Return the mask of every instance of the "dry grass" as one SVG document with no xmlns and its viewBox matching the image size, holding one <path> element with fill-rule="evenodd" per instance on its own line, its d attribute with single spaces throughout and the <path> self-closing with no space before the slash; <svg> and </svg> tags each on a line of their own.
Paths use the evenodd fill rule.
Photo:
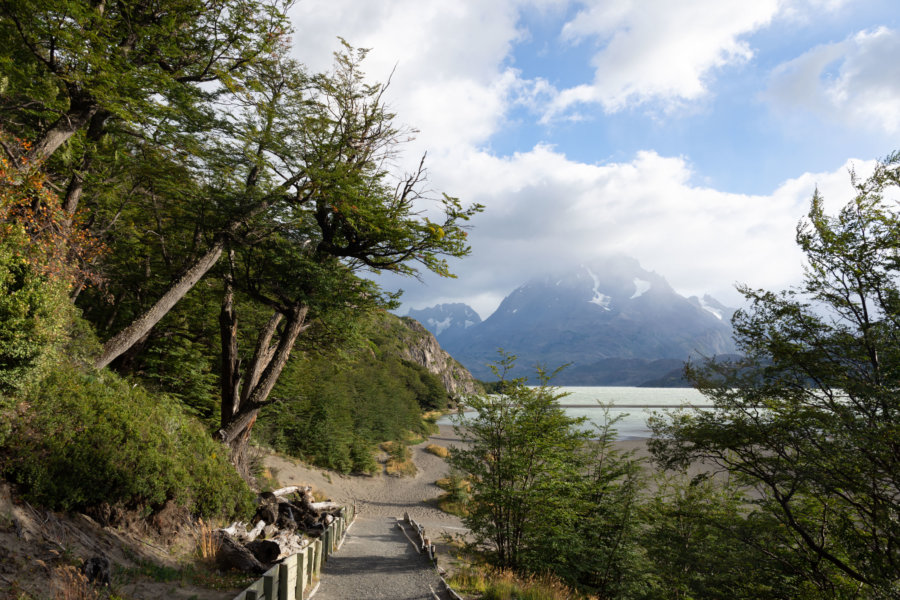
<svg viewBox="0 0 900 600">
<path fill-rule="evenodd" d="M 483 567 L 470 566 L 460 570 L 450 578 L 449 583 L 455 590 L 468 594 L 477 594 L 483 600 L 589 600 L 596 597 L 585 596 L 567 586 L 557 578 L 548 574 L 537 576 L 520 576 L 509 570 L 496 570 Z"/>
<path fill-rule="evenodd" d="M 268 467 L 263 467 L 257 477 L 256 476 L 258 486 L 261 491 L 272 491 L 281 487 L 277 475 L 277 469 L 271 469 Z"/>
<path fill-rule="evenodd" d="M 415 476 L 417 470 L 415 465 L 412 460 L 412 454 L 407 445 L 401 442 L 385 442 L 379 447 L 388 454 L 388 459 L 385 465 L 385 472 L 389 475 L 397 477 L 410 476 Z"/>
<path fill-rule="evenodd" d="M 207 523 L 200 519 L 198 525 L 196 553 L 198 557 L 203 561 L 209 563 L 213 563 L 221 545 L 221 538 L 215 533 L 215 529 L 212 524 Z"/>
<path fill-rule="evenodd" d="M 425 451 L 445 459 L 449 457 L 450 453 L 449 449 L 443 446 L 435 444 L 429 444 L 425 447 Z"/>
<path fill-rule="evenodd" d="M 435 421 L 446 413 L 446 411 L 438 410 L 434 410 L 423 413 L 422 418 L 423 420 L 433 422 Z"/>
<path fill-rule="evenodd" d="M 68 566 L 59 567 L 54 570 L 55 580 L 55 600 L 95 600 L 99 597 L 97 592 L 84 575 L 73 566 L 67 565 Z"/>
<path fill-rule="evenodd" d="M 434 504 L 442 511 L 449 514 L 457 516 L 461 518 L 468 516 L 467 503 L 454 500 L 453 495 L 449 493 L 446 493 L 439 496 L 433 500 Z"/>
</svg>

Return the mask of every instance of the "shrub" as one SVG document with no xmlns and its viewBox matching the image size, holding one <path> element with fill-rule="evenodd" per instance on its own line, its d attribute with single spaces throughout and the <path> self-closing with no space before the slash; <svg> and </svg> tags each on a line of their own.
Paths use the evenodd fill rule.
<svg viewBox="0 0 900 600">
<path fill-rule="evenodd" d="M 425 447 L 425 451 L 426 451 L 437 456 L 441 458 L 449 458 L 450 452 L 446 447 L 435 444 L 429 444 Z"/>
<path fill-rule="evenodd" d="M 0 393 L 18 390 L 40 371 L 57 342 L 61 341 L 68 303 L 64 284 L 42 273 L 27 261 L 19 247 L 25 235 L 16 236 L 14 231 L 2 229 L 0 243 Z"/>
<path fill-rule="evenodd" d="M 232 516 L 249 512 L 253 494 L 226 459 L 224 448 L 212 440 L 199 424 L 183 415 L 173 401 L 163 396 L 155 396 L 111 373 L 85 373 L 71 366 L 61 365 L 0 418 L 9 421 L 7 446 L 0 457 L 0 467 L 6 477 L 19 484 L 28 499 L 55 509 L 73 510 L 103 503 L 120 503 L 129 508 L 159 508 L 169 499 L 202 516 Z"/>
<path fill-rule="evenodd" d="M 402 442 L 383 442 L 381 447 L 389 456 L 385 469 L 386 474 L 399 477 L 406 476 L 415 476 L 417 470 L 415 465 L 412 460 L 412 456 L 411 452 L 406 444 Z"/>
</svg>

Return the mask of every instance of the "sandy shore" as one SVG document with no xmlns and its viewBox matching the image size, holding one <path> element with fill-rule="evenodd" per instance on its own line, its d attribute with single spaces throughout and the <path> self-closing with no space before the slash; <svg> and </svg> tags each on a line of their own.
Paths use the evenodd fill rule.
<svg viewBox="0 0 900 600">
<path fill-rule="evenodd" d="M 295 460 L 275 455 L 267 457 L 266 464 L 282 485 L 309 485 L 325 494 L 338 503 L 355 503 L 361 515 L 402 517 L 406 513 L 429 529 L 434 534 L 436 529 L 450 533 L 458 533 L 465 530 L 459 518 L 440 511 L 430 502 L 444 492 L 433 483 L 447 475 L 449 468 L 444 460 L 423 450 L 430 443 L 448 447 L 461 443 L 450 425 L 441 425 L 438 432 L 422 443 L 411 447 L 414 461 L 418 470 L 416 477 L 398 478 L 382 474 L 371 476 L 343 475 L 309 466 Z M 626 440 L 615 443 L 621 450 L 634 450 L 637 456 L 647 456 L 646 440 Z"/>
</svg>

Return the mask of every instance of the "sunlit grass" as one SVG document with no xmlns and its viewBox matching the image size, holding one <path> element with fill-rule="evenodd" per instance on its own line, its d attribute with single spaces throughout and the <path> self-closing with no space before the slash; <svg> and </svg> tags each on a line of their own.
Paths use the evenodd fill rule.
<svg viewBox="0 0 900 600">
<path fill-rule="evenodd" d="M 436 498 L 434 501 L 438 508 L 447 513 L 462 517 L 468 516 L 468 511 L 467 507 L 472 484 L 467 480 L 455 473 L 451 473 L 451 476 L 435 481 L 435 485 L 447 492 Z"/>
<path fill-rule="evenodd" d="M 478 595 L 482 600 L 589 600 L 596 597 L 586 596 L 567 586 L 557 578 L 549 574 L 526 576 L 520 576 L 509 570 L 496 570 L 483 567 L 474 567 L 470 566 L 460 570 L 450 577 L 448 581 L 453 588 L 459 592 L 466 594 Z"/>
<path fill-rule="evenodd" d="M 385 442 L 379 447 L 389 455 L 388 461 L 385 466 L 385 472 L 389 475 L 398 477 L 407 476 L 415 476 L 417 470 L 415 465 L 412 460 L 412 454 L 407 445 L 402 442 Z"/>
<path fill-rule="evenodd" d="M 435 444 L 430 444 L 425 447 L 425 451 L 445 459 L 449 457 L 450 453 L 449 449 L 443 446 Z"/>
</svg>

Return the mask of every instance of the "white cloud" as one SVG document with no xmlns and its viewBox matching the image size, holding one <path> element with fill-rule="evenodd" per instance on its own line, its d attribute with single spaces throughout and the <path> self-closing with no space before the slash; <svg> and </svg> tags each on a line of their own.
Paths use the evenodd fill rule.
<svg viewBox="0 0 900 600">
<path fill-rule="evenodd" d="M 437 152 L 462 145 L 479 145 L 495 133 L 511 102 L 510 97 L 523 87 L 516 71 L 503 65 L 513 45 L 524 34 L 517 28 L 518 8 L 514 0 L 483 2 L 479 0 L 457 0 L 453 2 L 421 2 L 417 0 L 362 2 L 355 0 L 336 0 L 325 3 L 310 1 L 299 2 L 290 14 L 296 30 L 294 44 L 296 57 L 314 69 L 323 71 L 331 65 L 331 52 L 340 46 L 335 37 L 339 35 L 355 47 L 372 48 L 363 68 L 372 81 L 385 81 L 394 71 L 387 97 L 390 104 L 402 120 L 421 131 L 414 153 L 426 150 Z"/>
<path fill-rule="evenodd" d="M 818 46 L 796 58 L 779 66 L 774 72 L 766 95 L 776 108 L 783 110 L 812 112 L 822 119 L 870 131 L 894 134 L 900 132 L 900 62 L 892 59 L 900 54 L 900 32 L 881 27 L 870 31 L 862 31 L 840 42 Z"/>
<path fill-rule="evenodd" d="M 541 271 L 576 265 L 595 256 L 618 252 L 636 257 L 647 269 L 658 271 L 683 295 L 700 295 L 709 292 L 728 304 L 740 301 L 732 286 L 736 282 L 769 289 L 782 289 L 800 281 L 802 257 L 794 242 L 795 225 L 807 212 L 813 191 L 818 187 L 829 210 L 836 210 L 852 197 L 848 171 L 853 166 L 862 177 L 872 168 L 872 162 L 849 162 L 832 172 L 808 173 L 783 183 L 769 195 L 750 195 L 730 193 L 695 184 L 691 167 L 685 159 L 641 151 L 629 162 L 594 165 L 575 162 L 549 147 L 540 146 L 505 159 L 474 151 L 454 158 L 455 171 L 442 163 L 434 166 L 464 199 L 485 203 L 488 210 L 477 218 L 470 237 L 474 255 L 453 265 L 460 278 L 447 282 L 426 276 L 424 288 L 390 281 L 386 283 L 409 289 L 405 302 L 418 308 L 441 301 L 469 303 L 486 318 L 506 294 Z"/>
<path fill-rule="evenodd" d="M 731 193 L 700 185 L 687 158 L 646 151 L 618 163 L 591 164 L 570 159 L 563 150 L 542 143 L 504 158 L 485 150 L 488 141 L 504 127 L 514 102 L 542 111 L 552 98 L 549 114 L 570 119 L 575 107 L 598 103 L 609 112 L 644 103 L 665 108 L 706 97 L 717 72 L 753 60 L 749 36 L 777 19 L 841 8 L 845 0 L 710 0 L 585 2 L 561 34 L 569 43 L 595 44 L 594 78 L 558 92 L 545 80 L 526 80 L 509 63 L 514 46 L 528 34 L 519 29 L 521 6 L 538 6 L 554 19 L 563 13 L 563 0 L 459 0 L 452 2 L 329 0 L 303 0 L 294 10 L 296 56 L 315 69 L 327 69 L 339 34 L 355 46 L 373 48 L 364 70 L 374 79 L 383 80 L 396 68 L 388 98 L 401 120 L 422 130 L 405 164 L 411 164 L 419 151 L 428 149 L 431 187 L 488 207 L 473 220 L 472 256 L 452 264 L 460 279 L 447 281 L 426 275 L 424 286 L 410 280 L 384 279 L 386 287 L 407 289 L 406 303 L 418 307 L 448 301 L 467 301 L 486 317 L 506 294 L 540 270 L 584 262 L 595 255 L 616 252 L 632 255 L 684 294 L 712 293 L 725 303 L 738 301 L 730 286 L 736 281 L 776 290 L 797 282 L 802 257 L 794 244 L 794 230 L 816 186 L 838 205 L 850 197 L 846 165 L 832 172 L 807 174 L 785 182 L 769 194 L 751 195 Z M 898 56 L 896 35 L 888 30 L 874 30 L 810 52 L 780 69 L 769 93 L 782 104 L 879 123 L 881 127 L 899 127 L 900 109 L 893 100 L 900 82 L 900 67 L 884 57 Z"/>
<path fill-rule="evenodd" d="M 580 103 L 599 102 L 607 112 L 617 112 L 627 107 L 654 101 L 670 106 L 702 97 L 708 92 L 708 80 L 717 69 L 746 62 L 753 56 L 753 51 L 742 37 L 767 25 L 779 12 L 779 0 L 682 0 L 676 3 L 665 0 L 649 0 L 642 2 L 605 2 L 599 0 L 588 3 L 562 30 L 562 38 L 573 43 L 594 43 L 599 48 L 592 61 L 595 72 L 594 81 L 560 91 L 550 104 L 545 115 L 545 121 L 560 115 Z"/>
</svg>

